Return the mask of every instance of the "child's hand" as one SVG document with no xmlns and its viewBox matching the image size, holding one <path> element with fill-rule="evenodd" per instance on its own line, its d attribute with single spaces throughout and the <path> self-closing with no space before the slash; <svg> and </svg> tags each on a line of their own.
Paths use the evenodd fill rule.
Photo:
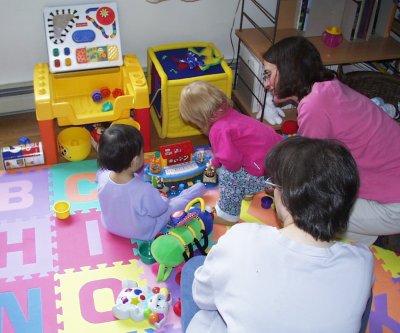
<svg viewBox="0 0 400 333">
<path fill-rule="evenodd" d="M 184 191 L 184 192 L 188 194 L 192 197 L 194 198 L 198 197 L 202 197 L 206 191 L 207 190 L 204 184 L 200 182 L 196 183 Z"/>
</svg>

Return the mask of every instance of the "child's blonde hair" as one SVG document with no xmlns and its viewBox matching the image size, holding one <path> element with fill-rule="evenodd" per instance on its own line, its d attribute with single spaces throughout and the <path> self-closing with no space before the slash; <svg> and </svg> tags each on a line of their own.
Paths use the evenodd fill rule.
<svg viewBox="0 0 400 333">
<path fill-rule="evenodd" d="M 181 116 L 184 121 L 191 123 L 197 126 L 204 134 L 208 134 L 212 123 L 217 119 L 233 104 L 231 100 L 223 91 L 206 81 L 197 80 L 189 84 L 182 89 L 180 97 L 180 103 L 179 107 Z"/>
</svg>

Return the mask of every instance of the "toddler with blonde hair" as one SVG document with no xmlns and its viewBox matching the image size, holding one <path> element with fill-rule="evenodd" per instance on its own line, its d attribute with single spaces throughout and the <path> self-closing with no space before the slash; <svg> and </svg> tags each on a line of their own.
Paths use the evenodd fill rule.
<svg viewBox="0 0 400 333">
<path fill-rule="evenodd" d="M 207 169 L 216 168 L 218 173 L 219 181 L 220 198 L 215 207 L 216 212 L 215 223 L 226 224 L 233 224 L 239 221 L 240 217 L 241 201 L 248 195 L 252 195 L 265 189 L 267 185 L 264 175 L 264 159 L 270 149 L 283 139 L 273 128 L 255 119 L 241 113 L 233 108 L 231 99 L 221 90 L 209 82 L 199 80 L 191 83 L 183 88 L 180 98 L 180 113 L 183 120 L 196 126 L 209 138 L 214 155 Z"/>
</svg>

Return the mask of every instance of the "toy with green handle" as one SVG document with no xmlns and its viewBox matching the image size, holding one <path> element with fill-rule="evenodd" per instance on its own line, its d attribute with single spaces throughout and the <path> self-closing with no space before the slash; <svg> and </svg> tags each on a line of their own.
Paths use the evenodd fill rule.
<svg viewBox="0 0 400 333">
<path fill-rule="evenodd" d="M 211 232 L 213 228 L 213 214 L 209 212 L 205 209 L 205 204 L 203 198 L 197 198 L 188 203 L 184 211 L 179 211 L 171 215 L 171 221 L 169 224 L 169 229 L 165 234 L 158 237 L 152 242 L 151 248 L 151 252 L 154 258 L 159 264 L 159 268 L 157 276 L 157 281 L 159 282 L 167 280 L 171 273 L 173 268 L 194 256 L 194 245 L 202 254 L 206 255 L 206 250 L 208 246 L 208 236 Z M 194 207 L 195 203 L 200 203 L 200 208 Z M 203 239 L 203 244 L 200 243 Z"/>
</svg>

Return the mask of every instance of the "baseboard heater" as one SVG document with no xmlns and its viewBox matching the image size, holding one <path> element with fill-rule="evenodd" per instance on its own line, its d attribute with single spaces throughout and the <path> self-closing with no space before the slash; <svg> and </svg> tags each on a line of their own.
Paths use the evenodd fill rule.
<svg viewBox="0 0 400 333">
<path fill-rule="evenodd" d="M 21 112 L 25 112 L 34 111 L 35 107 L 34 100 L 33 87 L 32 82 L 23 82 L 14 84 L 0 85 L 0 116 L 14 114 Z"/>
</svg>

